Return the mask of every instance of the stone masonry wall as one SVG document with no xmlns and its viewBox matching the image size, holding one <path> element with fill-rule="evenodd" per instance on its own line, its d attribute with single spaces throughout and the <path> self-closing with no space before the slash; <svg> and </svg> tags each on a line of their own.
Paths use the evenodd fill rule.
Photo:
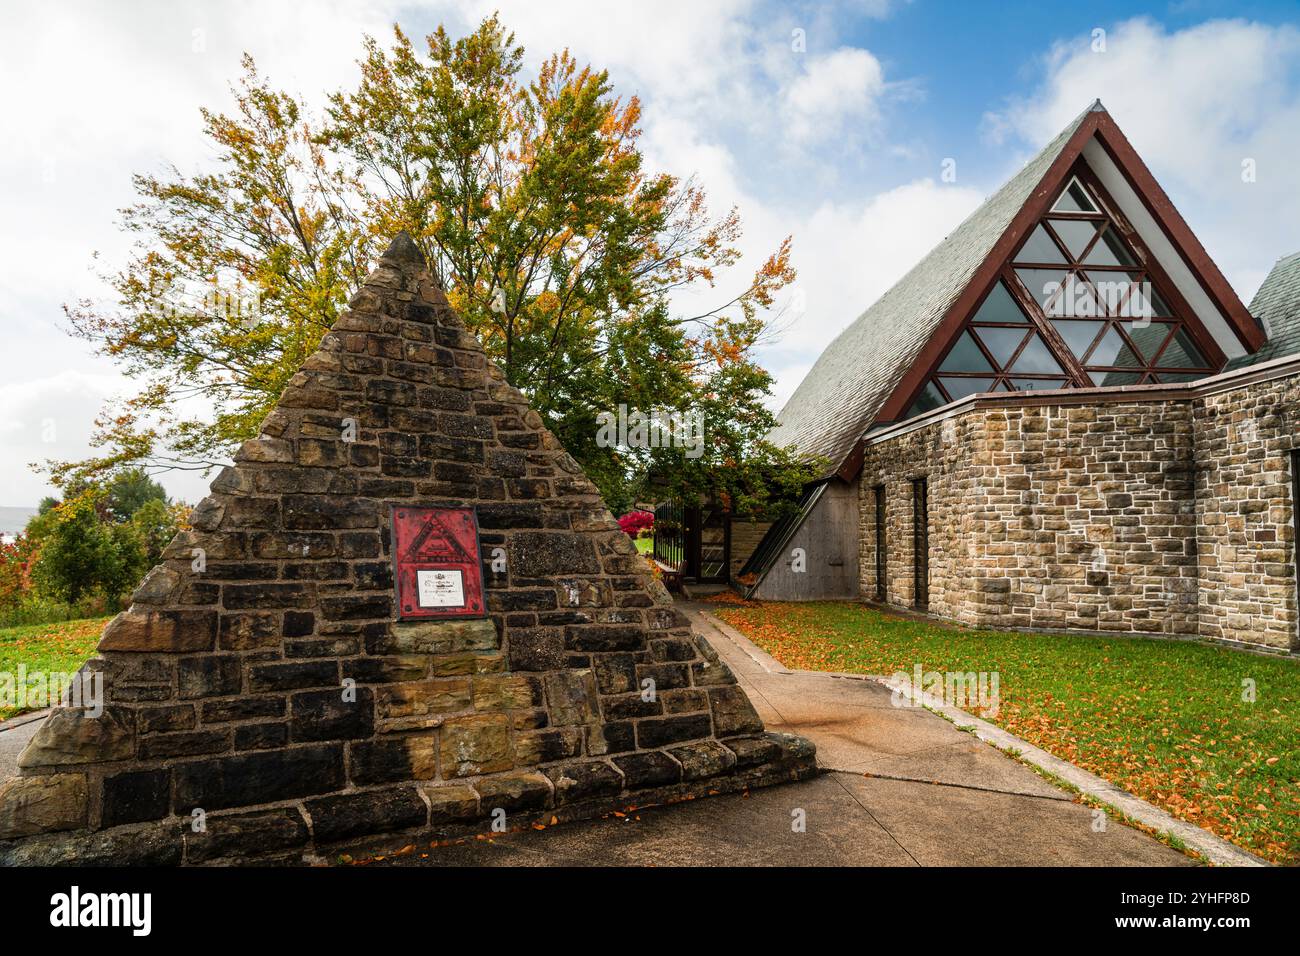
<svg viewBox="0 0 1300 956">
<path fill-rule="evenodd" d="M 912 605 L 912 478 L 924 475 L 930 480 L 930 613 L 976 626 L 1209 637 L 1284 650 L 1299 650 L 1292 451 L 1300 446 L 1300 374 L 1289 375 L 1187 396 L 1039 406 L 993 405 L 978 407 L 866 446 L 860 481 L 861 595 L 874 600 L 876 589 L 874 486 L 887 485 L 887 602 Z"/>
<path fill-rule="evenodd" d="M 193 531 L 179 535 L 134 595 L 131 607 L 108 625 L 81 682 L 102 675 L 108 696 L 102 715 L 70 705 L 53 710 L 20 758 L 23 775 L 0 785 L 0 862 L 197 862 L 260 855 L 291 862 L 376 834 L 445 835 L 503 809 L 518 826 L 534 815 L 573 817 L 615 807 L 800 778 L 816 771 L 811 745 L 799 738 L 768 733 L 729 671 L 654 580 L 590 482 L 450 310 L 410 239 L 401 235 L 286 390 L 256 439 L 246 443 L 192 514 Z M 394 504 L 477 506 L 489 616 L 483 620 L 396 622 L 389 513 Z"/>
<path fill-rule="evenodd" d="M 907 605 L 911 599 L 911 478 L 923 473 L 930 479 L 930 611 L 941 616 L 978 626 L 1176 634 L 1195 634 L 1196 568 L 1190 409 L 1184 404 L 1165 402 L 1053 407 L 998 407 L 972 411 L 868 448 L 861 486 L 863 594 L 874 590 L 874 502 L 870 487 L 885 478 L 888 489 L 889 601 Z"/>
<path fill-rule="evenodd" d="M 1300 375 L 1233 389 L 1199 399 L 1194 404 L 1197 473 L 1196 496 L 1200 576 L 1199 625 L 1202 636 L 1257 643 L 1280 649 L 1300 648 L 1297 642 L 1297 596 L 1295 522 L 1290 452 L 1300 447 Z"/>
<path fill-rule="evenodd" d="M 929 525 L 929 612 L 958 621 L 974 620 L 974 593 L 969 585 L 970 562 L 969 553 L 975 535 L 974 518 L 966 505 L 974 491 L 974 470 L 967 448 L 982 443 L 976 432 L 983 428 L 983 420 L 973 415 L 944 420 L 903 435 L 885 444 L 868 446 L 858 484 L 861 521 L 859 567 L 862 595 L 874 601 L 877 591 L 875 486 L 885 485 L 886 597 L 887 603 L 910 608 L 915 602 L 913 546 L 913 478 L 926 477 L 928 481 Z"/>
</svg>

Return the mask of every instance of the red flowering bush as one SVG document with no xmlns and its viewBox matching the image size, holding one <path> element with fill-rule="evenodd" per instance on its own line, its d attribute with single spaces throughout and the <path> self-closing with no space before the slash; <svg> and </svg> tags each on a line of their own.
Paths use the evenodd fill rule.
<svg viewBox="0 0 1300 956">
<path fill-rule="evenodd" d="M 652 512 L 640 510 L 634 510 L 617 519 L 620 527 L 625 533 L 634 538 L 644 533 L 648 533 L 653 530 L 654 516 Z"/>
</svg>

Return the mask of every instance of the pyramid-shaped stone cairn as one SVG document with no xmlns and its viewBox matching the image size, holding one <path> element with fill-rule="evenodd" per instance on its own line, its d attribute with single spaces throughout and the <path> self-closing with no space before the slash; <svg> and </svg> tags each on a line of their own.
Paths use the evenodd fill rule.
<svg viewBox="0 0 1300 956">
<path fill-rule="evenodd" d="M 487 831 L 504 813 L 509 829 L 802 778 L 815 773 L 815 749 L 802 738 L 768 733 L 729 669 L 691 628 L 609 513 L 596 489 L 454 314 L 410 238 L 402 233 L 290 384 L 255 440 L 247 441 L 137 591 L 130 608 L 112 621 L 78 680 L 87 688 L 102 675 L 102 711 L 66 705 L 51 712 L 20 758 L 20 775 L 0 785 L 0 863 L 194 863 L 258 858 L 293 863 L 392 838 L 448 839 Z M 476 507 L 488 617 L 475 620 L 397 620 L 390 516 L 394 505 Z"/>
</svg>

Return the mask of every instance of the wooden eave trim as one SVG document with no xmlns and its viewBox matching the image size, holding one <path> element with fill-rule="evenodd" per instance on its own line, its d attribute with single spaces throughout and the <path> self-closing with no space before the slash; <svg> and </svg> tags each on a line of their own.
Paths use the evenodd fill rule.
<svg viewBox="0 0 1300 956">
<path fill-rule="evenodd" d="M 1152 275 L 1161 295 L 1172 302 L 1174 317 L 1180 324 L 1188 328 L 1194 341 L 1218 372 L 1229 362 L 1227 356 L 1163 267 L 1155 254 L 1145 242 L 1136 228 L 1123 214 L 1116 199 L 1105 188 L 1093 170 L 1087 167 L 1085 159 L 1081 156 L 1075 168 L 1077 176 L 1094 195 L 1112 221 L 1118 226 L 1121 236 L 1137 253 L 1143 270 Z M 1081 266 L 1094 282 L 1097 276 L 1105 274 L 1106 270 L 1089 270 L 1086 264 Z"/>
<path fill-rule="evenodd" d="M 1266 336 L 1150 171 L 1109 114 L 1099 112 L 1096 131 L 1103 148 L 1110 157 L 1178 253 L 1184 260 L 1202 288 L 1227 319 L 1230 326 L 1248 352 L 1255 353 L 1266 343 Z"/>
</svg>

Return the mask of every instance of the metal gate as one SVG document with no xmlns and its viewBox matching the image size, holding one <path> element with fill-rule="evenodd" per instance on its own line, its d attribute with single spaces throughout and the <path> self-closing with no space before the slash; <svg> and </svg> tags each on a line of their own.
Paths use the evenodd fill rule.
<svg viewBox="0 0 1300 956">
<path fill-rule="evenodd" d="M 665 567 L 679 573 L 684 572 L 685 554 L 685 540 L 683 530 L 683 509 L 679 503 L 669 501 L 656 506 L 653 533 L 653 552 L 655 560 Z"/>
<path fill-rule="evenodd" d="M 655 509 L 654 556 L 661 564 L 683 575 L 684 579 L 699 583 L 727 583 L 730 579 L 730 514 L 719 506 L 689 507 L 671 501 L 659 504 Z"/>
<path fill-rule="evenodd" d="M 688 509 L 688 529 L 693 532 L 696 555 L 695 565 L 689 576 L 702 583 L 726 583 L 730 577 L 730 526 L 729 515 L 717 505 L 703 508 Z"/>
</svg>

